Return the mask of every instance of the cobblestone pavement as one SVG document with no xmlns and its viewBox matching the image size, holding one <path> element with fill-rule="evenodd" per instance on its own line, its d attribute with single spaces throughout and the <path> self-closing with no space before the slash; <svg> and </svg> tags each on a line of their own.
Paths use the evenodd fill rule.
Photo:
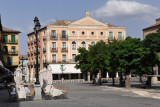
<svg viewBox="0 0 160 107">
<path fill-rule="evenodd" d="M 159 89 L 137 89 L 139 88 L 128 89 L 116 87 L 106 86 L 106 84 L 105 84 L 101 86 L 97 86 L 90 83 L 68 83 L 62 84 L 55 84 L 58 85 L 66 86 L 69 88 L 68 99 L 45 100 L 26 101 L 14 102 L 9 102 L 9 96 L 6 90 L 0 90 L 0 107 L 159 107 L 159 103 L 160 99 L 158 98 L 154 98 L 150 96 L 145 97 L 145 95 L 150 94 L 150 95 L 153 94 L 160 95 L 160 93 Z"/>
</svg>

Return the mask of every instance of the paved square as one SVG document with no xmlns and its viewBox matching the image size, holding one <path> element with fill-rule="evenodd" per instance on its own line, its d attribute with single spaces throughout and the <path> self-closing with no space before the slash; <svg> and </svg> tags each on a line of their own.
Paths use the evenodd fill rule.
<svg viewBox="0 0 160 107">
<path fill-rule="evenodd" d="M 69 87 L 68 99 L 47 100 L 31 101 L 21 101 L 17 103 L 15 102 L 10 103 L 9 101 L 9 97 L 7 91 L 1 90 L 0 91 L 0 107 L 159 107 L 159 99 L 148 98 L 146 97 L 142 97 L 132 91 L 128 90 L 125 90 L 122 88 L 109 87 L 105 85 L 101 86 L 97 86 L 89 83 L 67 83 L 63 84 L 55 84 L 57 85 L 61 85 Z"/>
</svg>

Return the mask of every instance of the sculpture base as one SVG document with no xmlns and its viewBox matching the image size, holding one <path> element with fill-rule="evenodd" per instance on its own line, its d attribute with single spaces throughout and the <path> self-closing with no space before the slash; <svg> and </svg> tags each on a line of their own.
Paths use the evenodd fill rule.
<svg viewBox="0 0 160 107">
<path fill-rule="evenodd" d="M 35 95 L 34 100 L 38 100 L 42 99 L 41 92 L 41 85 L 40 84 L 36 84 L 34 85 L 35 91 Z"/>
</svg>

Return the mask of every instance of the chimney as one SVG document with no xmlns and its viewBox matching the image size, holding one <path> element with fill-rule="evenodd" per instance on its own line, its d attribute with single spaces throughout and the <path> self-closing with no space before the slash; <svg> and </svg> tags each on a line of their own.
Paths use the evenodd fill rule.
<svg viewBox="0 0 160 107">
<path fill-rule="evenodd" d="M 85 14 L 86 18 L 88 16 L 90 16 L 90 14 L 88 10 L 85 10 Z"/>
<path fill-rule="evenodd" d="M 156 18 L 156 23 L 160 23 L 160 18 L 158 18 L 157 20 Z"/>
</svg>

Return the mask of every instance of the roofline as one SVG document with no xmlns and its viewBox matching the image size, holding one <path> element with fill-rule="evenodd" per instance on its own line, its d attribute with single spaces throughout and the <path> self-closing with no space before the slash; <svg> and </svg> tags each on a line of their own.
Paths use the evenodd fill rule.
<svg viewBox="0 0 160 107">
<path fill-rule="evenodd" d="M 35 33 L 33 32 L 31 32 L 27 34 L 27 36 Z M 45 27 L 40 28 L 40 30 L 47 28 L 47 26 L 43 26 Z"/>
<path fill-rule="evenodd" d="M 160 27 L 160 23 L 159 25 L 148 27 L 143 29 L 143 30 L 152 29 L 150 28 Z"/>
<path fill-rule="evenodd" d="M 3 31 L 3 33 L 21 33 L 23 32 L 17 31 Z"/>
</svg>

